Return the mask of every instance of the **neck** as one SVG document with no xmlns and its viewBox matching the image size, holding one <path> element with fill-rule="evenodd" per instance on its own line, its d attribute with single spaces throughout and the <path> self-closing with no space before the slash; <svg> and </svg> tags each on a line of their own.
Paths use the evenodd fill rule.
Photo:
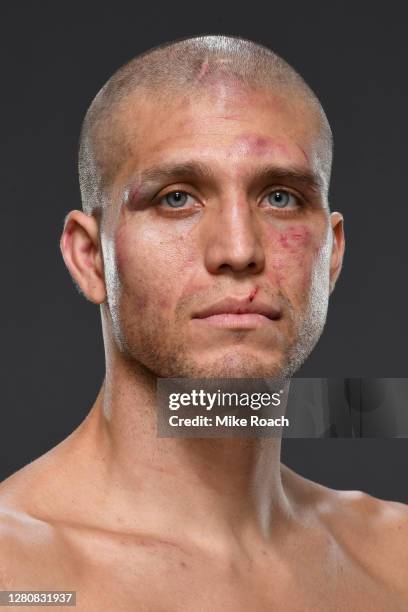
<svg viewBox="0 0 408 612">
<path fill-rule="evenodd" d="M 156 381 L 151 375 L 124 361 L 117 352 L 111 350 L 106 377 L 94 406 L 83 426 L 81 434 L 85 437 L 82 446 L 92 447 L 97 457 L 103 457 L 103 478 L 107 494 L 118 507 L 114 514 L 124 516 L 126 530 L 135 530 L 141 521 L 144 529 L 173 533 L 178 529 L 196 539 L 202 539 L 204 532 L 206 543 L 213 536 L 214 542 L 220 542 L 220 534 L 233 534 L 254 539 L 256 535 L 264 539 L 269 538 L 274 527 L 288 516 L 288 502 L 282 486 L 280 456 L 280 438 L 158 438 L 156 432 Z"/>
</svg>

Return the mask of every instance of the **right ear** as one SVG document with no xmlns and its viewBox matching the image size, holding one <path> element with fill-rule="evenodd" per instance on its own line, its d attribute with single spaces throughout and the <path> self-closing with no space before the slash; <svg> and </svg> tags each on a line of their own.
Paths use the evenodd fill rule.
<svg viewBox="0 0 408 612">
<path fill-rule="evenodd" d="M 106 299 L 106 287 L 104 277 L 104 269 L 97 221 L 94 217 L 77 210 L 69 212 L 65 220 L 64 227 L 60 241 L 60 246 L 64 261 L 74 281 L 79 287 L 87 299 L 96 304 L 102 304 Z"/>
</svg>

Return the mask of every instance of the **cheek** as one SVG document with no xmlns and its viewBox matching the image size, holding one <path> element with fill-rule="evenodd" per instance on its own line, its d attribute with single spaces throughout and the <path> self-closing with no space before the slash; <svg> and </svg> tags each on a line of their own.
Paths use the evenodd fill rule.
<svg viewBox="0 0 408 612">
<path fill-rule="evenodd" d="M 115 241 L 115 246 L 116 262 L 120 278 L 124 275 L 127 269 L 131 260 L 131 252 L 128 246 L 128 241 L 125 236 L 123 231 L 119 231 L 116 236 Z"/>
<path fill-rule="evenodd" d="M 315 235 L 308 226 L 301 224 L 297 224 L 282 228 L 272 227 L 268 229 L 268 240 L 270 255 L 269 259 L 270 263 L 269 267 L 271 280 L 279 285 L 298 285 L 300 290 L 304 290 L 310 281 L 314 262 L 319 252 L 319 246 Z"/>
<path fill-rule="evenodd" d="M 303 225 L 299 225 L 297 226 L 290 226 L 290 227 L 278 232 L 278 239 L 280 246 L 290 252 L 295 254 L 308 248 L 311 242 L 311 232 L 309 228 Z"/>
<path fill-rule="evenodd" d="M 183 289 L 183 284 L 186 280 L 195 270 L 197 259 L 193 241 L 189 240 L 188 233 L 166 236 L 161 233 L 160 239 L 147 230 L 141 229 L 136 233 L 125 227 L 117 232 L 115 243 L 117 271 L 123 296 L 127 302 L 132 304 L 137 311 L 148 310 L 169 312 L 177 301 Z"/>
<path fill-rule="evenodd" d="M 151 299 L 150 295 L 152 290 L 151 283 L 154 282 L 154 276 L 149 278 L 147 259 L 139 247 L 138 242 L 124 226 L 117 233 L 115 239 L 115 258 L 118 281 L 118 289 L 122 306 L 129 308 L 136 313 L 140 313 L 146 310 L 151 303 Z"/>
</svg>

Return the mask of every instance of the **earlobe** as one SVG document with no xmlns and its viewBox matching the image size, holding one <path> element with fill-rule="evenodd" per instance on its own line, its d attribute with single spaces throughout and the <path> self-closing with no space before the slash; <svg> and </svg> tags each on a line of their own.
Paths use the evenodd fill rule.
<svg viewBox="0 0 408 612">
<path fill-rule="evenodd" d="M 330 215 L 332 235 L 332 248 L 330 264 L 330 293 L 332 292 L 335 286 L 336 282 L 341 270 L 343 260 L 345 244 L 344 233 L 344 222 L 343 217 L 339 212 L 334 212 Z"/>
<path fill-rule="evenodd" d="M 67 215 L 60 241 L 60 246 L 64 261 L 73 279 L 87 299 L 97 304 L 103 303 L 106 298 L 106 290 L 104 278 L 103 261 L 98 231 L 98 224 L 95 218 L 75 209 Z"/>
</svg>

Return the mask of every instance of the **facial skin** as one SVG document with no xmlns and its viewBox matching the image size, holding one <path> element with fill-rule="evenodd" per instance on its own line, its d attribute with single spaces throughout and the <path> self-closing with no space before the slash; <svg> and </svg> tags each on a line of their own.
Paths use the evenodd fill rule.
<svg viewBox="0 0 408 612">
<path fill-rule="evenodd" d="M 319 338 L 325 322 L 328 297 L 340 271 L 344 247 L 342 219 L 338 213 L 329 214 L 323 149 L 317 118 L 304 102 L 263 90 L 252 90 L 219 82 L 200 90 L 200 95 L 153 95 L 139 101 L 133 95 L 125 99 L 116 113 L 124 144 L 123 162 L 111 188 L 110 203 L 99 244 L 95 219 L 76 211 L 69 215 L 61 243 L 66 263 L 87 297 L 102 305 L 105 340 L 108 334 L 124 359 L 162 377 L 254 377 L 289 376 L 303 362 Z M 235 320 L 197 318 L 201 312 L 227 297 L 255 307 L 260 304 L 273 310 L 273 319 L 241 316 L 241 324 Z"/>
</svg>

